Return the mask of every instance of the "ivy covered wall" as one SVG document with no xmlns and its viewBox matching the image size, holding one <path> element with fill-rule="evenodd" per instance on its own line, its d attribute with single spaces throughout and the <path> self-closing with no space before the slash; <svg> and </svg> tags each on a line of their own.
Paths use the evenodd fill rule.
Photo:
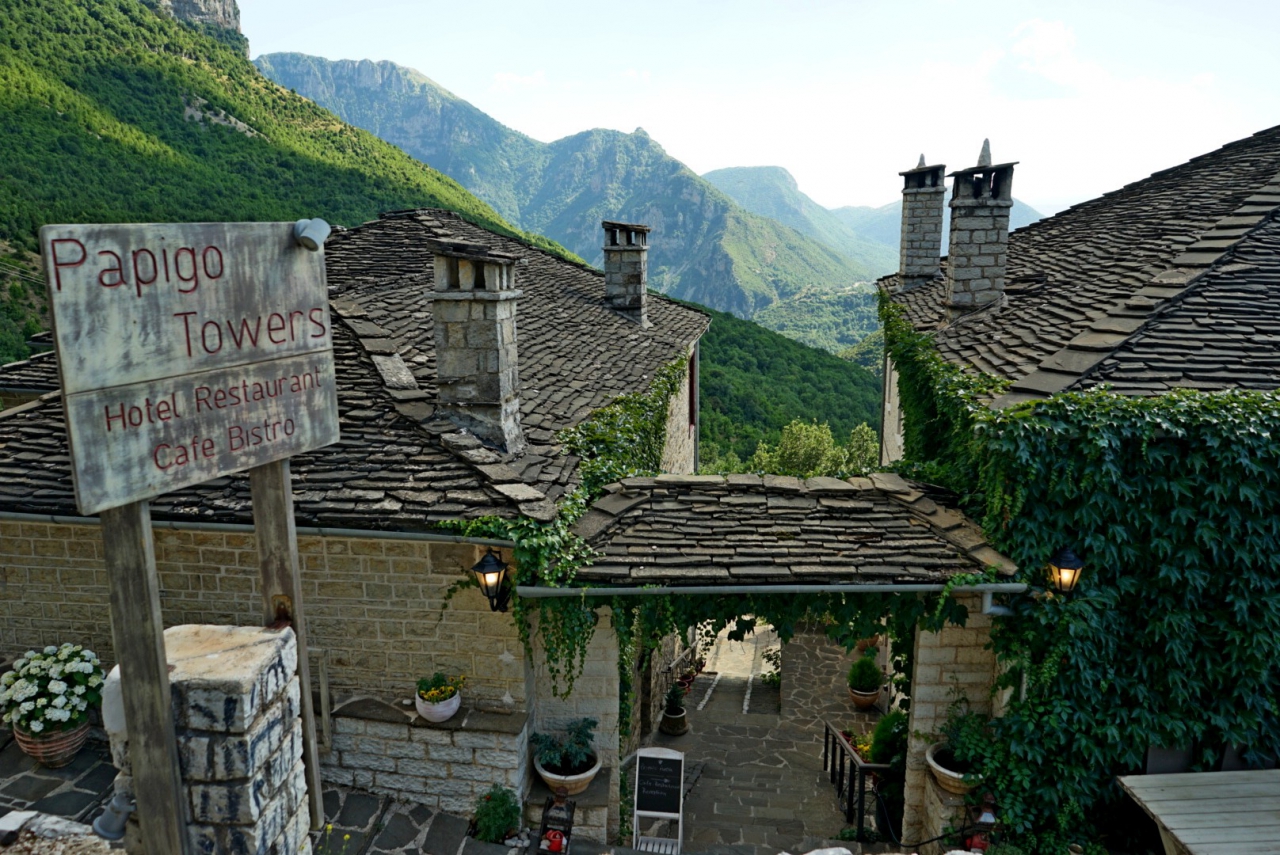
<svg viewBox="0 0 1280 855">
<path fill-rule="evenodd" d="M 898 370 L 907 474 L 957 490 L 996 548 L 1019 564 L 1022 579 L 1043 589 L 1046 560 L 1057 547 L 1072 546 L 1087 564 L 1075 598 L 1024 596 L 1009 602 L 1016 614 L 998 621 L 992 635 L 996 654 L 1008 669 L 1004 684 L 1027 688 L 990 727 L 983 764 L 1008 828 L 1034 851 L 1057 851 L 1064 842 L 1123 838 L 1127 830 L 1114 818 L 1124 805 L 1114 776 L 1142 771 L 1147 747 L 1194 747 L 1197 769 L 1214 769 L 1229 744 L 1240 747 L 1247 762 L 1263 763 L 1280 753 L 1280 498 L 1280 395 L 1274 392 L 1201 393 L 1184 390 L 1152 398 L 1125 397 L 1102 390 L 1062 395 L 996 412 L 984 405 L 1003 385 L 997 379 L 964 374 L 940 358 L 928 337 L 915 333 L 899 308 L 882 300 L 888 352 Z"/>
</svg>

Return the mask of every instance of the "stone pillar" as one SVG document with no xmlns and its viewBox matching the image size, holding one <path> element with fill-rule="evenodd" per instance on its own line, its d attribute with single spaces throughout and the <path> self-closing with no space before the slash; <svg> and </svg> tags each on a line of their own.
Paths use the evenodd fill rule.
<svg viewBox="0 0 1280 855">
<path fill-rule="evenodd" d="M 601 223 L 605 232 L 604 253 L 605 285 L 605 300 L 606 306 L 643 327 L 649 326 L 646 307 L 647 285 L 647 238 L 650 228 L 642 225 L 605 221 Z"/>
<path fill-rule="evenodd" d="M 182 776 L 188 803 L 187 827 L 194 852 L 212 855 L 291 855 L 311 852 L 305 772 L 302 761 L 302 725 L 295 636 L 290 629 L 187 625 L 164 631 Z M 120 771 L 115 790 L 132 796 L 131 768 L 123 723 L 107 721 L 106 708 L 122 709 L 111 702 L 112 688 L 104 692 L 104 720 L 111 738 L 113 760 Z M 136 828 L 126 831 L 126 851 L 140 852 Z"/>
<path fill-rule="evenodd" d="M 951 821 L 956 804 L 933 781 L 924 757 L 933 736 L 945 721 L 949 707 L 958 693 L 967 698 L 972 709 L 981 713 L 992 713 L 992 690 L 997 671 L 994 651 L 987 648 L 990 639 L 991 617 L 982 614 L 981 596 L 970 594 L 956 597 L 969 612 L 966 627 L 946 626 L 937 634 L 917 630 L 914 649 L 904 811 L 902 840 L 920 840 L 935 836 L 925 830 L 931 828 L 940 829 Z"/>
<path fill-rule="evenodd" d="M 517 300 L 523 293 L 515 288 L 516 257 L 493 252 L 482 246 L 442 242 L 435 244 L 434 273 L 434 330 L 440 412 L 482 439 L 515 454 L 524 449 L 525 441 L 521 427 L 516 322 Z"/>
<path fill-rule="evenodd" d="M 1002 300 L 1007 262 L 1008 226 L 1012 204 L 1011 189 L 1015 162 L 991 165 L 989 141 L 984 142 L 977 166 L 950 174 L 955 178 L 951 203 L 951 221 L 946 298 L 946 308 L 949 320 Z"/>
<path fill-rule="evenodd" d="M 921 154 L 918 167 L 900 174 L 904 179 L 900 248 L 900 289 L 905 290 L 930 282 L 940 271 L 941 240 L 945 191 L 944 164 L 927 166 Z"/>
</svg>

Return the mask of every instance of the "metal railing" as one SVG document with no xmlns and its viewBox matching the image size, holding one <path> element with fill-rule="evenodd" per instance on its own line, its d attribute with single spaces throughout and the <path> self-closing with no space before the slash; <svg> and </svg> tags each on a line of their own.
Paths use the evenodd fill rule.
<svg viewBox="0 0 1280 855">
<path fill-rule="evenodd" d="M 823 770 L 828 773 L 829 779 L 836 789 L 837 796 L 843 803 L 846 822 L 853 823 L 856 815 L 857 841 L 864 841 L 867 777 L 873 773 L 889 771 L 890 765 L 865 762 L 857 753 L 837 728 L 824 718 Z"/>
</svg>

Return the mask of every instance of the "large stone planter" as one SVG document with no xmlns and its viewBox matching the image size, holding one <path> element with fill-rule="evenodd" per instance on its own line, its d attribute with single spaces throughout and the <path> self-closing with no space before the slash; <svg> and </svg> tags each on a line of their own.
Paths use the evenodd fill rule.
<svg viewBox="0 0 1280 855">
<path fill-rule="evenodd" d="M 586 771 L 575 775 L 558 775 L 545 770 L 535 757 L 534 761 L 535 769 L 550 790 L 555 793 L 558 787 L 565 788 L 567 795 L 575 795 L 585 791 L 601 768 L 602 763 L 598 754 L 593 766 Z"/>
<path fill-rule="evenodd" d="M 659 729 L 662 733 L 675 736 L 686 734 L 689 730 L 689 725 L 686 710 L 682 709 L 677 713 L 672 713 L 664 709 L 662 719 L 659 725 Z"/>
<path fill-rule="evenodd" d="M 935 780 L 943 790 L 956 795 L 966 795 L 978 786 L 978 782 L 966 783 L 964 774 L 949 769 L 941 764 L 937 758 L 938 753 L 949 746 L 944 742 L 939 742 L 931 745 L 926 751 L 925 760 Z"/>
</svg>

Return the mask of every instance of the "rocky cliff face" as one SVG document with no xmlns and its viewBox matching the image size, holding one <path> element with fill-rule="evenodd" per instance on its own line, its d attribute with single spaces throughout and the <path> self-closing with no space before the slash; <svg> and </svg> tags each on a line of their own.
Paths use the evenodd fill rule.
<svg viewBox="0 0 1280 855">
<path fill-rule="evenodd" d="M 200 26 L 207 25 L 240 33 L 240 15 L 236 0 L 152 0 L 151 5 L 183 22 Z"/>
</svg>

